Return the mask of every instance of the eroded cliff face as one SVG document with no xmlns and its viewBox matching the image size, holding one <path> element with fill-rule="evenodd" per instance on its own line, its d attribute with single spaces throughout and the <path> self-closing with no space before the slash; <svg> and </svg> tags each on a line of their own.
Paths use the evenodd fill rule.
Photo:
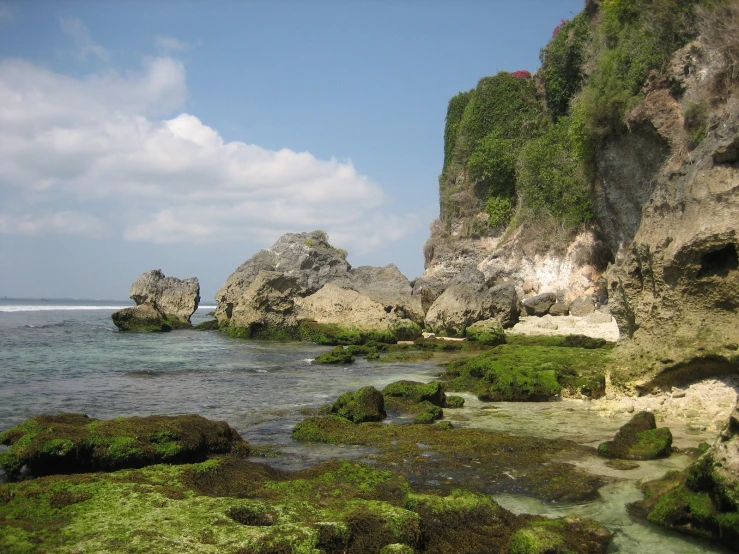
<svg viewBox="0 0 739 554">
<path fill-rule="evenodd" d="M 477 216 L 442 210 L 442 221 L 432 225 L 432 234 L 425 248 L 426 264 L 425 274 L 415 282 L 414 293 L 423 295 L 425 310 L 446 288 L 460 280 L 481 280 L 489 287 L 503 283 L 513 283 L 521 300 L 543 293 L 554 293 L 565 302 L 582 296 L 607 305 L 621 330 L 613 383 L 643 392 L 725 373 L 736 373 L 739 360 L 739 72 L 726 47 L 727 29 L 716 30 L 716 21 L 703 25 L 696 39 L 675 52 L 664 68 L 650 72 L 634 107 L 626 112 L 623 129 L 609 134 L 595 147 L 591 190 L 595 217 L 591 229 L 565 239 L 545 223 L 496 230 L 475 238 L 464 230 Z M 444 183 L 465 182 L 463 169 L 458 179 L 448 174 Z M 730 5 L 727 14 L 739 11 Z M 452 164 L 445 171 L 456 170 Z"/>
<path fill-rule="evenodd" d="M 675 53 L 668 75 L 648 83 L 645 100 L 628 115 L 637 135 L 651 134 L 654 146 L 641 164 L 628 157 L 633 148 L 625 139 L 606 148 L 599 167 L 602 177 L 602 199 L 617 196 L 645 199 L 640 211 L 623 203 L 614 206 L 604 201 L 606 222 L 614 221 L 612 237 L 620 240 L 616 258 L 607 274 L 610 304 L 622 334 L 620 379 L 625 382 L 633 382 L 640 389 L 698 379 L 702 376 L 737 370 L 739 335 L 739 233 L 739 96 L 727 77 L 721 54 L 699 40 Z M 689 118 L 696 105 L 705 106 L 705 137 L 695 147 L 689 133 Z M 670 146 L 658 170 L 650 179 L 647 169 L 654 167 L 664 149 L 659 144 Z M 619 171 L 612 168 L 621 150 L 628 169 Z M 642 180 L 627 177 L 641 172 L 646 176 Z M 724 94 L 715 94 L 717 86 Z"/>
</svg>

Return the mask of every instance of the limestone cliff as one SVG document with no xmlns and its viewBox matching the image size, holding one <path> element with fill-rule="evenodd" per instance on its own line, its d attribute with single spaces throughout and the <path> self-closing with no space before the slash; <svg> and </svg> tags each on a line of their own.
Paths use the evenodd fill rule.
<svg viewBox="0 0 739 554">
<path fill-rule="evenodd" d="M 726 70 L 721 53 L 710 43 L 700 38 L 677 52 L 667 74 L 648 84 L 645 100 L 628 115 L 638 135 L 650 134 L 670 149 L 658 148 L 664 154 L 659 171 L 654 173 L 638 214 L 638 226 L 624 229 L 625 235 L 607 277 L 612 310 L 627 341 L 622 345 L 624 378 L 637 378 L 641 388 L 699 378 L 703 375 L 736 371 L 739 339 L 739 265 L 737 257 L 739 241 L 739 95 L 733 86 L 724 98 L 716 97 L 712 91 Z M 691 150 L 685 127 L 690 108 L 697 100 L 706 103 L 706 136 Z M 642 183 L 610 178 L 628 194 Z M 612 162 L 605 159 L 600 168 L 605 178 Z M 607 198 L 609 185 L 603 178 L 603 196 Z M 618 149 L 611 143 L 603 157 Z M 618 217 L 618 207 L 611 203 L 613 217 Z"/>
<path fill-rule="evenodd" d="M 450 100 L 445 135 L 445 157 L 440 183 L 440 219 L 432 224 L 430 238 L 425 247 L 426 269 L 413 290 L 423 297 L 425 310 L 456 280 L 479 274 L 487 287 L 511 283 L 521 299 L 552 292 L 560 302 L 586 297 L 596 305 L 608 303 L 621 332 L 614 383 L 643 390 L 737 370 L 739 287 L 739 70 L 739 3 L 665 0 L 655 3 L 592 0 L 574 19 L 556 28 L 552 40 L 542 51 L 542 68 L 533 76 L 521 71 L 482 79 L 476 88 Z"/>
</svg>

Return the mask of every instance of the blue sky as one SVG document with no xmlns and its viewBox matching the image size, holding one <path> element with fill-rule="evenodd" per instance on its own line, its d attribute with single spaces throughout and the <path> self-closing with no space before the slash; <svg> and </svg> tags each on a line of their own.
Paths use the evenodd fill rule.
<svg viewBox="0 0 739 554">
<path fill-rule="evenodd" d="M 325 229 L 336 246 L 348 249 L 353 266 L 396 264 L 411 279 L 423 273 L 422 247 L 431 221 L 438 216 L 438 176 L 442 162 L 444 117 L 448 98 L 498 71 L 537 70 L 539 51 L 561 19 L 568 19 L 582 9 L 582 0 L 499 1 L 343 0 L 172 2 L 31 0 L 0 3 L 0 296 L 107 298 L 126 298 L 131 281 L 146 270 L 160 268 L 168 275 L 200 278 L 203 299 L 207 302 L 235 267 L 285 232 Z"/>
</svg>

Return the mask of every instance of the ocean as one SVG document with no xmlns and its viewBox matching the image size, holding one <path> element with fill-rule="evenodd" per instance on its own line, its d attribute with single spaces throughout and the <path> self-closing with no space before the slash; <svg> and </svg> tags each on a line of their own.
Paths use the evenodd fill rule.
<svg viewBox="0 0 739 554">
<path fill-rule="evenodd" d="M 80 412 L 96 418 L 196 413 L 211 419 L 226 421 L 251 443 L 276 446 L 296 452 L 278 462 L 287 468 L 305 467 L 319 459 L 332 456 L 335 448 L 302 448 L 290 440 L 290 429 L 303 418 L 301 409 L 318 407 L 332 401 L 342 393 L 368 385 L 379 387 L 403 378 L 429 380 L 440 371 L 434 362 L 407 364 L 367 362 L 360 358 L 348 367 L 311 365 L 311 359 L 330 348 L 309 343 L 249 341 L 234 339 L 215 331 L 178 330 L 167 333 L 140 334 L 119 332 L 110 320 L 112 311 L 133 305 L 130 301 L 28 300 L 2 299 L 0 303 L 0 432 L 33 416 L 47 413 Z M 194 324 L 210 319 L 206 314 L 216 307 L 205 305 L 198 309 L 191 319 Z"/>
<path fill-rule="evenodd" d="M 439 358 L 417 363 L 377 363 L 358 358 L 355 363 L 345 367 L 311 365 L 311 360 L 330 347 L 298 342 L 245 341 L 214 331 L 179 330 L 168 333 L 142 334 L 118 332 L 110 318 L 112 311 L 133 305 L 131 301 L 105 301 L 41 299 L 1 299 L 0 304 L 0 432 L 33 416 L 46 413 L 80 412 L 96 418 L 195 413 L 211 419 L 225 420 L 251 444 L 276 447 L 284 455 L 260 460 L 284 469 L 304 468 L 329 458 L 361 458 L 369 452 L 363 448 L 293 443 L 290 434 L 293 426 L 304 418 L 305 409 L 322 406 L 345 392 L 369 385 L 379 388 L 399 379 L 431 380 L 441 372 Z M 637 486 L 638 479 L 654 479 L 670 469 L 681 469 L 689 463 L 687 457 L 673 454 L 669 459 L 646 462 L 619 481 L 603 488 L 599 500 L 581 504 L 546 504 L 530 498 L 502 495 L 495 499 L 511 511 L 557 516 L 572 515 L 595 518 L 617 532 L 613 550 L 631 554 L 662 552 L 678 554 L 721 553 L 723 549 L 633 520 L 626 512 L 625 504 L 642 498 Z M 444 411 L 455 426 L 469 425 L 520 434 L 571 438 L 588 435 L 588 444 L 609 439 L 628 418 L 599 418 L 587 410 L 586 403 L 571 402 L 531 403 L 480 403 L 471 395 L 464 395 L 468 401 L 464 409 Z M 204 305 L 191 317 L 194 324 L 205 321 L 214 306 Z M 595 459 L 589 471 L 608 471 Z M 695 444 L 708 437 L 695 436 Z"/>
</svg>

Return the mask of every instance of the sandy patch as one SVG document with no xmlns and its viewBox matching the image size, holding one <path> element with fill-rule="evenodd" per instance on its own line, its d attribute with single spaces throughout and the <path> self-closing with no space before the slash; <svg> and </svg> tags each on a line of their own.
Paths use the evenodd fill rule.
<svg viewBox="0 0 739 554">
<path fill-rule="evenodd" d="M 530 316 L 525 316 L 512 328 L 507 331 L 515 334 L 538 335 L 565 335 L 578 334 L 614 342 L 619 339 L 619 331 L 615 318 L 605 312 L 597 311 L 589 315 L 580 317 L 571 315 L 554 317 L 548 314 L 542 317 Z"/>
</svg>

